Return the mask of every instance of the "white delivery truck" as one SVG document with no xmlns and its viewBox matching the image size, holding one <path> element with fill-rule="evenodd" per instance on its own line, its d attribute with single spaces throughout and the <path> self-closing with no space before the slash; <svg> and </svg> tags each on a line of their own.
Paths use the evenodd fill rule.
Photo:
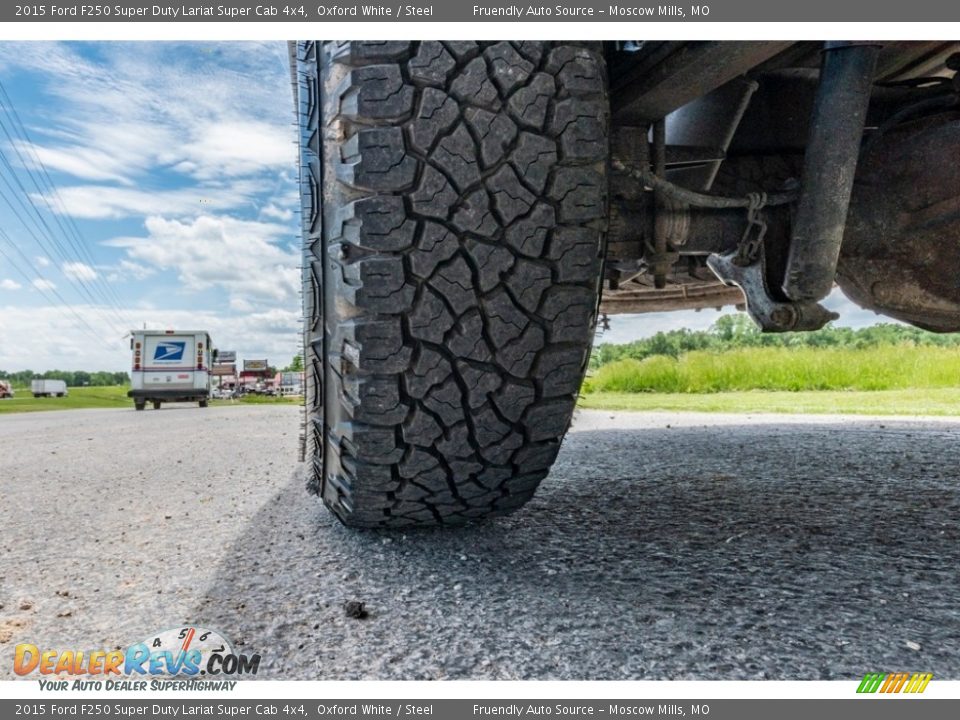
<svg viewBox="0 0 960 720">
<path fill-rule="evenodd" d="M 158 410 L 163 402 L 198 402 L 200 407 L 206 407 L 210 394 L 210 370 L 215 359 L 215 352 L 212 348 L 209 334 L 205 331 L 137 330 L 131 332 L 132 369 L 131 386 L 128 396 L 133 398 L 136 411 L 143 410 L 149 401 Z"/>
<path fill-rule="evenodd" d="M 64 397 L 68 395 L 68 391 L 66 383 L 62 380 L 40 379 L 34 379 L 31 383 L 31 391 L 34 397 Z"/>
</svg>

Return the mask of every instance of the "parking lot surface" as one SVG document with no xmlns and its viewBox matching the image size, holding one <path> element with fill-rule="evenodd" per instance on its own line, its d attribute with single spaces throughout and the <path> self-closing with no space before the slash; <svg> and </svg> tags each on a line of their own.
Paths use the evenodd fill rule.
<svg viewBox="0 0 960 720">
<path fill-rule="evenodd" d="M 169 406 L 159 411 L 84 410 L 0 416 L 0 489 L 5 513 L 0 528 L 0 677 L 11 678 L 13 647 L 20 641 L 53 648 L 120 648 L 182 623 L 216 628 L 245 652 L 262 654 L 260 679 L 859 679 L 867 672 L 926 671 L 941 679 L 960 679 L 960 422 L 829 417 L 579 412 L 553 472 L 531 505 L 513 516 L 460 528 L 386 533 L 346 530 L 306 491 L 297 458 L 298 408 L 268 405 L 207 408 Z M 343 611 L 347 602 L 363 602 L 368 617 L 357 619 Z"/>
</svg>

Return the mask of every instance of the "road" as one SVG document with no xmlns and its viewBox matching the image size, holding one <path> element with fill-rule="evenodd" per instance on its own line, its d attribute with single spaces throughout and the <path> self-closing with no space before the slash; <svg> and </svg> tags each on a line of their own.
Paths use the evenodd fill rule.
<svg viewBox="0 0 960 720">
<path fill-rule="evenodd" d="M 937 678 L 960 679 L 960 424 L 954 421 L 676 414 L 579 413 L 554 471 L 533 503 L 515 516 L 459 529 L 387 533 L 345 530 L 303 488 L 302 468 L 296 464 L 297 408 L 288 406 L 168 407 L 160 411 L 86 410 L 0 416 L 0 488 L 4 509 L 0 532 L 0 677 L 12 677 L 12 648 L 18 641 L 59 648 L 121 648 L 166 628 L 192 622 L 221 630 L 247 652 L 262 653 L 261 678 L 304 679 L 760 679 L 859 679 L 866 672 L 929 671 Z M 342 607 L 347 600 L 365 602 L 367 619 L 349 618 Z"/>
</svg>

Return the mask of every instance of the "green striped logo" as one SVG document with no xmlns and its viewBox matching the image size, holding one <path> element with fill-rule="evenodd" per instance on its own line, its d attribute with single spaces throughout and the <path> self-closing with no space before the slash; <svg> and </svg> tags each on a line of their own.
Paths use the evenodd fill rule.
<svg viewBox="0 0 960 720">
<path fill-rule="evenodd" d="M 868 694 L 880 692 L 885 694 L 898 693 L 918 694 L 923 693 L 932 678 L 932 673 L 866 673 L 856 692 Z"/>
</svg>

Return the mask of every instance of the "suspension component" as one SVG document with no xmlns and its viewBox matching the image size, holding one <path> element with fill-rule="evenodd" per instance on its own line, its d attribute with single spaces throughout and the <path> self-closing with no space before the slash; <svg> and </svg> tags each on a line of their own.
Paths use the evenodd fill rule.
<svg viewBox="0 0 960 720">
<path fill-rule="evenodd" d="M 791 237 L 782 289 L 787 298 L 800 302 L 816 301 L 827 297 L 833 286 L 873 81 L 875 67 L 880 47 L 874 44 L 832 42 L 825 45 L 804 158 L 802 188 Z"/>
</svg>

